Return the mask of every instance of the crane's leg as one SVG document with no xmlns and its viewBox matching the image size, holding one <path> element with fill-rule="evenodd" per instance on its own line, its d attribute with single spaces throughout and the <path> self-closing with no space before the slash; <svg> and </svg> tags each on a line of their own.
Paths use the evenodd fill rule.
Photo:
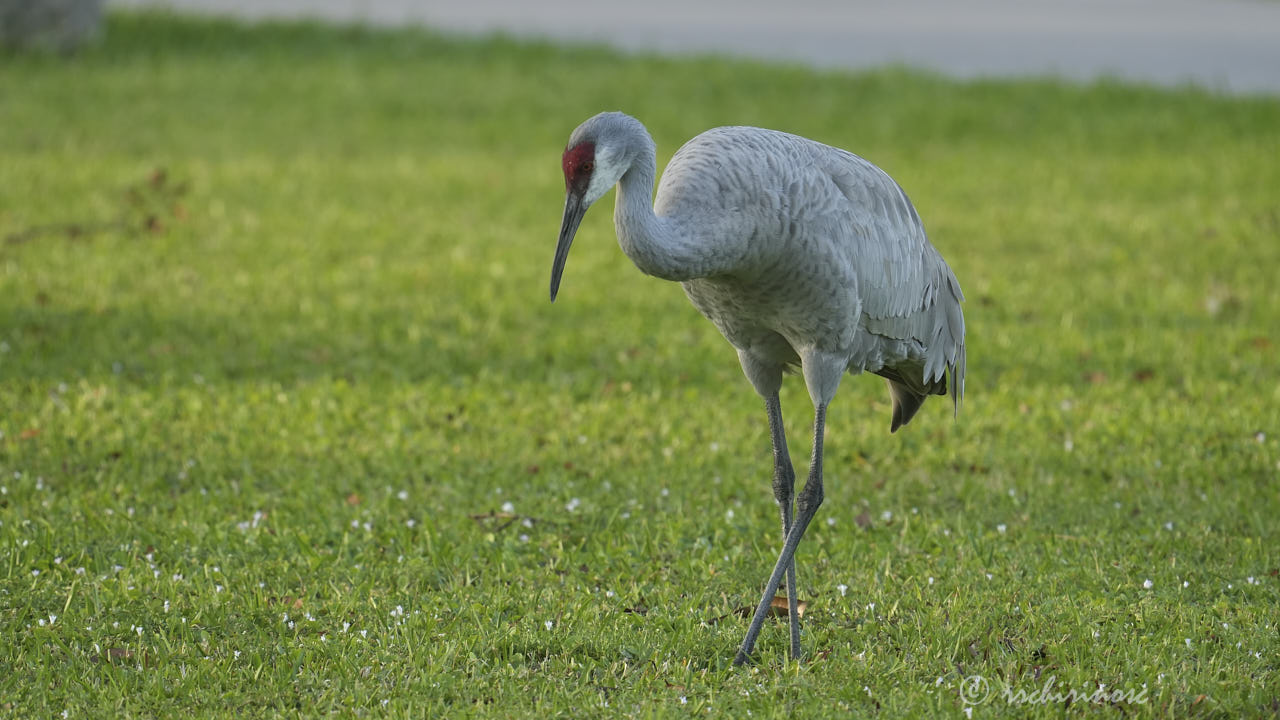
<svg viewBox="0 0 1280 720">
<path fill-rule="evenodd" d="M 804 533 L 824 498 L 822 471 L 823 437 L 827 404 L 823 403 L 816 408 L 813 450 L 809 476 L 804 487 L 796 498 L 796 511 L 794 521 L 788 530 L 784 545 L 748 629 L 742 645 L 734 663 L 740 665 L 748 662 L 756 640 L 766 618 L 784 573 L 794 568 L 794 554 Z M 798 625 L 793 632 L 792 652 L 795 657 L 799 658 Z"/>
<path fill-rule="evenodd" d="M 739 665 L 748 662 L 756 640 L 783 576 L 789 567 L 793 567 L 795 550 L 824 498 L 823 479 L 823 444 L 827 407 L 834 396 L 847 366 L 847 358 L 815 350 L 802 353 L 802 367 L 807 388 L 815 407 L 814 437 L 809 476 L 805 485 L 796 498 L 795 516 L 787 533 L 784 545 L 755 612 L 735 661 Z M 798 656 L 798 642 L 793 642 L 793 654 Z"/>
<path fill-rule="evenodd" d="M 779 395 L 775 392 L 766 398 L 766 408 L 769 422 L 774 462 L 773 490 L 781 515 L 784 544 L 792 525 L 795 472 L 788 451 L 782 419 Z M 788 600 L 791 652 L 792 657 L 798 660 L 801 654 L 798 603 L 798 590 L 794 558 L 786 566 L 786 583 Z"/>
</svg>

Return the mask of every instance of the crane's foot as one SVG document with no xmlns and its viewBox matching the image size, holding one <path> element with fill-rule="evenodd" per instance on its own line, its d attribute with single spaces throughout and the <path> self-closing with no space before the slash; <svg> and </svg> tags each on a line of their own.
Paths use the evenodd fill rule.
<svg viewBox="0 0 1280 720">
<path fill-rule="evenodd" d="M 734 665 L 739 667 L 754 664 L 749 656 L 740 649 L 737 653 L 734 661 Z"/>
</svg>

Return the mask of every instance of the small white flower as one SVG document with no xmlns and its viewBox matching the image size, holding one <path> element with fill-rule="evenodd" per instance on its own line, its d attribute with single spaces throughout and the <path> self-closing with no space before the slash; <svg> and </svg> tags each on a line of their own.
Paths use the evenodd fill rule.
<svg viewBox="0 0 1280 720">
<path fill-rule="evenodd" d="M 680 696 L 679 699 L 680 702 L 683 706 L 683 704 L 687 704 L 687 697 L 685 696 Z"/>
<path fill-rule="evenodd" d="M 347 633 L 350 627 L 350 622 L 343 622 L 343 626 L 342 631 L 343 633 Z"/>
<path fill-rule="evenodd" d="M 828 517 L 826 522 L 828 526 L 833 527 L 836 525 L 836 519 L 833 517 Z"/>
<path fill-rule="evenodd" d="M 577 509 L 580 504 L 580 499 L 574 496 L 566 505 L 566 511 L 572 512 Z"/>
<path fill-rule="evenodd" d="M 1143 583 L 1143 587 L 1146 589 L 1151 589 L 1153 586 L 1153 581 L 1149 579 L 1145 579 Z"/>
<path fill-rule="evenodd" d="M 1006 524 L 1002 523 L 996 526 L 997 531 L 1001 534 L 1006 533 L 1007 529 Z"/>
<path fill-rule="evenodd" d="M 1173 522 L 1165 522 L 1164 526 L 1167 531 L 1172 531 L 1173 529 Z"/>
<path fill-rule="evenodd" d="M 405 524 L 409 528 L 413 528 L 416 524 L 416 520 L 411 518 L 407 519 Z"/>
<path fill-rule="evenodd" d="M 669 489 L 664 487 L 665 488 L 662 488 L 660 493 L 663 497 L 667 497 L 669 494 Z"/>
<path fill-rule="evenodd" d="M 840 593 L 841 597 L 845 597 L 848 587 L 848 586 L 842 583 L 837 586 L 837 588 Z"/>
<path fill-rule="evenodd" d="M 242 651 L 236 650 L 234 651 L 233 652 L 233 657 L 237 659 L 240 657 Z"/>
<path fill-rule="evenodd" d="M 732 509 L 728 509 L 725 514 L 726 520 L 732 520 L 734 516 L 734 510 Z"/>
<path fill-rule="evenodd" d="M 549 620 L 548 620 L 544 623 L 546 630 L 551 631 L 554 625 L 553 621 Z"/>
<path fill-rule="evenodd" d="M 507 513 L 515 513 L 515 507 L 513 503 L 509 501 L 503 503 L 501 508 L 502 512 Z"/>
<path fill-rule="evenodd" d="M 402 501 L 407 501 L 409 496 L 408 490 L 400 490 L 397 494 L 398 499 Z"/>
<path fill-rule="evenodd" d="M 1189 638 L 1187 638 L 1183 640 L 1189 649 L 1192 645 L 1192 640 Z"/>
<path fill-rule="evenodd" d="M 605 594 L 607 598 L 611 598 L 615 596 L 615 595 L 614 591 L 610 590 L 606 590 Z"/>
<path fill-rule="evenodd" d="M 933 585 L 935 581 L 934 577 L 928 577 L 927 581 L 929 585 Z"/>
<path fill-rule="evenodd" d="M 527 534 L 521 533 L 518 538 L 520 542 L 526 543 L 530 541 L 530 536 Z"/>
<path fill-rule="evenodd" d="M 58 556 L 54 558 L 54 564 L 61 564 L 63 560 L 62 556 Z"/>
<path fill-rule="evenodd" d="M 892 519 L 893 515 L 892 511 L 884 510 L 881 515 L 882 521 L 888 522 Z"/>
</svg>

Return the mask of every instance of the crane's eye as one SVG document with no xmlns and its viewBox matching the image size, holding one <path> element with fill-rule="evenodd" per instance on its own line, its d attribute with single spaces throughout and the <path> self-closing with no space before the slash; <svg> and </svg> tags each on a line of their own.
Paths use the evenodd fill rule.
<svg viewBox="0 0 1280 720">
<path fill-rule="evenodd" d="M 594 161 L 585 161 L 581 166 L 581 171 L 589 174 L 593 172 L 594 168 Z"/>
</svg>

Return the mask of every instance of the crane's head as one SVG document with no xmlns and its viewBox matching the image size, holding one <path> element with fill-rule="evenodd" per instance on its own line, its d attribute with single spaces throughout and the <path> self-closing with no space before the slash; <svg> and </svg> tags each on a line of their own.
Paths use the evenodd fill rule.
<svg viewBox="0 0 1280 720">
<path fill-rule="evenodd" d="M 568 253 L 576 232 L 587 209 L 617 183 L 629 168 L 636 155 L 634 148 L 636 129 L 647 138 L 643 128 L 638 121 L 622 113 L 610 112 L 596 115 L 578 126 L 571 135 L 562 157 L 562 168 L 565 180 L 566 194 L 564 213 L 553 264 L 550 289 L 551 301 L 555 300 Z"/>
</svg>

